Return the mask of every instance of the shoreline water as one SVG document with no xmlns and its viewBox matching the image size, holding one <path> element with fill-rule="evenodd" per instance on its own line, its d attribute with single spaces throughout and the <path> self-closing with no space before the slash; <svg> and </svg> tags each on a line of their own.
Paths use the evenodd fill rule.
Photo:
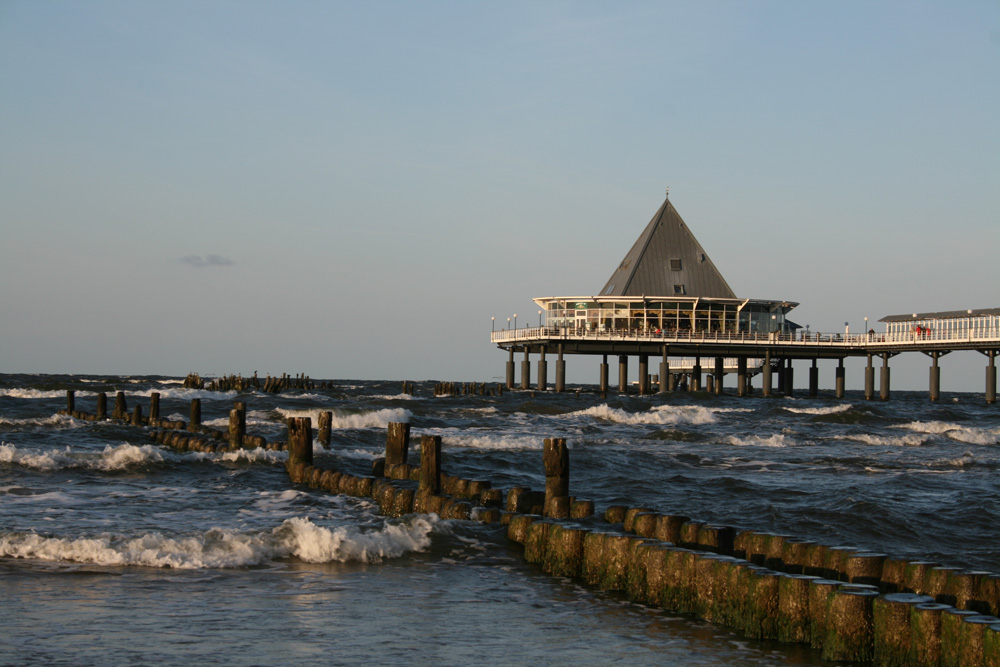
<svg viewBox="0 0 1000 667">
<path fill-rule="evenodd" d="M 316 630 L 324 613 L 369 642 L 390 632 L 379 625 L 394 617 L 401 627 L 414 624 L 413 615 L 433 616 L 439 625 L 484 634 L 479 646 L 492 652 L 514 633 L 526 638 L 507 664 L 564 661 L 551 653 L 553 638 L 575 637 L 597 665 L 624 651 L 639 665 L 670 655 L 679 663 L 819 664 L 810 652 L 746 642 L 733 633 L 696 620 L 672 617 L 572 583 L 552 582 L 518 560 L 505 539 L 455 522 L 440 522 L 426 531 L 429 547 L 416 546 L 377 561 L 341 563 L 318 547 L 336 539 L 357 543 L 360 535 L 385 534 L 389 522 L 371 504 L 293 490 L 274 451 L 271 460 L 173 454 L 136 437 L 131 427 L 55 419 L 72 387 L 83 405 L 97 387 L 123 388 L 141 404 L 154 389 L 162 394 L 161 414 L 185 416 L 191 397 L 202 398 L 206 423 L 218 423 L 237 397 L 248 402 L 248 431 L 280 438 L 284 417 L 332 409 L 336 416 L 331 446 L 314 450 L 317 458 L 364 475 L 384 448 L 387 422 L 408 420 L 416 433 L 442 435 L 445 470 L 507 486 L 522 484 L 542 489 L 541 442 L 544 437 L 567 437 L 573 468 L 571 490 L 604 506 L 618 502 L 680 512 L 706 521 L 852 544 L 910 558 L 923 557 L 959 566 L 997 571 L 995 474 L 1000 470 L 1000 417 L 997 410 L 975 403 L 975 393 L 929 405 L 925 395 L 897 392 L 890 403 L 868 403 L 852 392 L 844 399 L 775 399 L 699 396 L 646 397 L 509 393 L 501 397 L 432 397 L 429 383 L 417 383 L 416 396 L 400 395 L 398 383 L 335 380 L 333 388 L 267 396 L 221 392 L 194 395 L 171 378 L 85 378 L 0 375 L 0 491 L 9 516 L 0 522 L 0 541 L 25 533 L 68 543 L 107 538 L 114 554 L 131 540 L 176 559 L 213 545 L 231 558 L 294 518 L 303 521 L 298 539 L 319 556 L 319 564 L 282 550 L 230 562 L 205 560 L 187 569 L 70 560 L 60 546 L 44 559 L 37 549 L 28 557 L 0 556 L 5 581 L 14 583 L 11 611 L 3 614 L 20 639 L 0 652 L 1 662 L 25 655 L 35 640 L 54 647 L 45 661 L 73 663 L 73 651 L 27 627 L 30 618 L 49 628 L 90 608 L 103 618 L 87 641 L 106 648 L 117 622 L 107 606 L 134 594 L 173 618 L 191 616 L 213 632 L 175 631 L 188 642 L 184 650 L 165 639 L 149 647 L 124 649 L 178 663 L 187 652 L 209 655 L 202 643 L 245 641 L 261 650 L 261 637 L 296 636 L 289 607 L 241 609 L 237 601 L 204 616 L 189 605 L 226 600 L 234 583 L 251 599 L 271 601 L 301 596 L 308 611 L 298 636 L 333 650 L 333 628 Z M 438 663 L 472 655 L 476 644 L 420 624 L 429 635 L 397 629 L 400 639 Z M 90 602 L 75 582 L 99 580 L 105 596 Z M 178 582 L 199 592 L 189 600 L 174 599 L 168 591 Z M 380 662 L 403 662 L 406 651 L 387 648 Z M 512 616 L 529 619 L 501 632 L 494 621 Z M 67 597 L 46 599 L 31 594 L 47 586 Z M 250 654 L 227 656 L 226 664 L 254 664 Z M 244 621 L 222 629 L 226 613 Z M 390 599 L 411 611 L 387 612 Z M 248 640 L 246 624 L 252 618 L 258 635 Z M 300 646 L 305 662 L 321 657 Z M 577 655 L 568 644 L 559 655 Z M 31 616 L 36 604 L 46 618 Z M 342 607 L 358 618 L 341 618 Z M 361 655 L 356 645 L 345 656 Z"/>
</svg>

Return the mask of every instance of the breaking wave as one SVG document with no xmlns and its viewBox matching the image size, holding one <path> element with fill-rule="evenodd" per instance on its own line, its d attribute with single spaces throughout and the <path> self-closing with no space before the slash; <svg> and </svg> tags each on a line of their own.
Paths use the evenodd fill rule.
<svg viewBox="0 0 1000 667">
<path fill-rule="evenodd" d="M 414 515 L 398 522 L 386 522 L 378 530 L 363 530 L 354 526 L 331 528 L 316 525 L 306 518 L 298 517 L 287 519 L 270 531 L 252 532 L 213 528 L 205 532 L 182 536 L 170 536 L 155 532 L 136 537 L 106 534 L 95 537 L 70 539 L 44 536 L 31 532 L 0 533 L 0 557 L 24 558 L 48 561 L 65 561 L 114 566 L 139 566 L 186 569 L 250 567 L 280 559 L 295 558 L 311 563 L 350 562 L 376 563 L 411 552 L 427 550 L 431 543 L 431 534 L 439 523 L 433 516 Z"/>
<path fill-rule="evenodd" d="M 107 445 L 102 451 L 74 450 L 70 447 L 60 450 L 39 451 L 19 449 L 13 445 L 2 443 L 0 447 L 0 463 L 9 463 L 29 468 L 48 471 L 58 469 L 77 468 L 107 471 L 118 470 L 163 460 L 163 453 L 157 447 L 150 445 L 137 446 L 126 443 L 118 446 Z"/>
</svg>

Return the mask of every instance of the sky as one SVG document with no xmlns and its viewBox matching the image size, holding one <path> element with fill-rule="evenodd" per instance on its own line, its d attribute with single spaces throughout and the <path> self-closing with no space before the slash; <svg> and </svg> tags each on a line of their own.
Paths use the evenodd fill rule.
<svg viewBox="0 0 1000 667">
<path fill-rule="evenodd" d="M 739 297 L 798 301 L 789 318 L 816 331 L 857 330 L 885 315 L 1000 306 L 1000 3 L 989 1 L 683 2 L 433 1 L 419 2 L 0 0 L 0 372 L 185 375 L 306 373 L 314 378 L 496 381 L 508 357 L 489 342 L 493 320 L 538 318 L 533 297 L 589 294 L 601 288 L 670 191 L 671 201 Z M 959 351 L 941 360 L 944 391 L 983 391 L 985 356 Z M 894 389 L 927 389 L 929 359 L 915 352 L 892 359 Z M 599 357 L 568 358 L 568 382 L 597 382 Z M 862 387 L 862 360 L 848 361 L 847 387 Z M 833 386 L 834 362 L 821 362 L 821 387 Z"/>
</svg>

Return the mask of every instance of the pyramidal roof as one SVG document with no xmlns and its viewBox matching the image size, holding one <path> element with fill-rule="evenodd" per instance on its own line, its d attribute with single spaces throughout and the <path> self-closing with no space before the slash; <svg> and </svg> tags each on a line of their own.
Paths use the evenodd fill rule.
<svg viewBox="0 0 1000 667">
<path fill-rule="evenodd" d="M 599 293 L 610 296 L 684 296 L 737 298 L 733 291 L 667 198 Z"/>
</svg>

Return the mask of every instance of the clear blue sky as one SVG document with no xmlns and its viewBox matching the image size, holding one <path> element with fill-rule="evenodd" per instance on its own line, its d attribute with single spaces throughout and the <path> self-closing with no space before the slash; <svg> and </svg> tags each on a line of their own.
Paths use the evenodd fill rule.
<svg viewBox="0 0 1000 667">
<path fill-rule="evenodd" d="M 904 312 L 1000 306 L 1000 5 L 996 2 L 297 2 L 1 0 L 0 25 L 0 372 L 167 374 L 301 372 L 333 378 L 486 380 L 502 375 L 506 355 L 489 344 L 491 317 L 538 317 L 531 297 L 584 294 L 599 290 L 662 201 L 664 189 L 739 296 L 799 301 L 791 319 L 825 332 Z M 984 356 L 958 352 L 943 359 L 943 389 L 982 391 Z M 894 359 L 894 387 L 926 388 L 927 358 Z M 596 359 L 569 359 L 569 381 L 597 381 Z M 860 370 L 848 369 L 848 385 L 861 386 Z M 833 366 L 822 370 L 821 385 L 832 386 Z"/>
</svg>

